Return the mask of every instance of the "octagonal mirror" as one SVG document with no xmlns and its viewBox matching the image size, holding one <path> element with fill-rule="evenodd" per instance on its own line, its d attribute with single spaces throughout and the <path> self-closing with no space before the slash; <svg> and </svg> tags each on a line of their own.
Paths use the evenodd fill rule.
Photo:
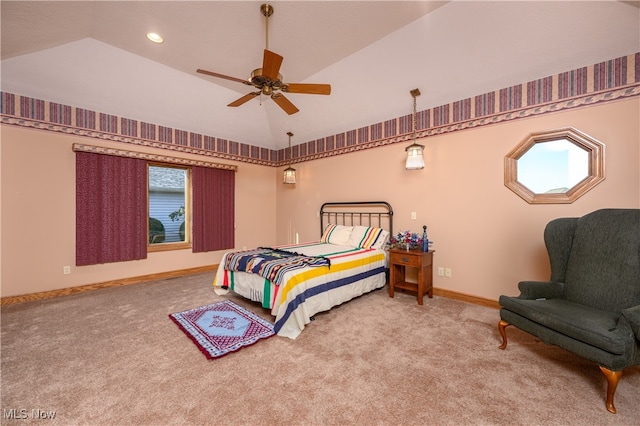
<svg viewBox="0 0 640 426">
<path fill-rule="evenodd" d="M 572 127 L 544 132 L 533 133 L 519 144 L 505 158 L 505 185 L 524 200 L 531 204 L 554 203 L 571 203 L 587 192 L 604 179 L 604 144 Z"/>
</svg>

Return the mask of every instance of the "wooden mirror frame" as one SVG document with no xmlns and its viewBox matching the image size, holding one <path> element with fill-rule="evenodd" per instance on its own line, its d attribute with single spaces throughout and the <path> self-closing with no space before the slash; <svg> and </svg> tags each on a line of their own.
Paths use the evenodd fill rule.
<svg viewBox="0 0 640 426">
<path fill-rule="evenodd" d="M 583 195 L 605 179 L 605 168 L 604 163 L 605 145 L 592 137 L 572 127 L 559 129 L 531 134 L 506 155 L 504 161 L 504 181 L 505 185 L 529 204 L 556 204 L 571 203 Z M 588 168 L 588 176 L 565 192 L 561 193 L 535 193 L 517 180 L 517 164 L 519 159 L 537 143 L 550 142 L 565 139 L 587 152 L 589 161 Z"/>
</svg>

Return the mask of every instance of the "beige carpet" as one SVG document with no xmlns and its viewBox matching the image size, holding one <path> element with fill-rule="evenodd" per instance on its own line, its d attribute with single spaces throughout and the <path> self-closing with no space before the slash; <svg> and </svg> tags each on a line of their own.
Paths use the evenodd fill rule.
<svg viewBox="0 0 640 426">
<path fill-rule="evenodd" d="M 1 394 L 2 424 L 120 425 L 124 424 L 307 425 L 384 424 L 459 425 L 640 425 L 640 367 L 625 370 L 616 395 L 617 416 L 607 412 L 604 405 L 605 379 L 596 366 L 558 348 L 548 346 L 511 326 L 508 330 L 510 341 L 506 351 L 499 350 L 498 310 L 437 297 L 418 307 L 415 297 L 400 292 L 391 300 L 384 289 L 366 295 L 318 316 L 295 341 L 276 336 L 219 359 L 208 361 L 182 331 L 168 318 L 169 314 L 221 300 L 211 289 L 212 272 L 175 279 L 101 290 L 43 301 L 1 307 Z M 234 301 L 269 319 L 266 310 L 233 296 Z M 33 420 L 33 410 L 56 413 L 54 420 Z M 29 415 L 27 420 L 8 420 L 12 413 Z"/>
</svg>

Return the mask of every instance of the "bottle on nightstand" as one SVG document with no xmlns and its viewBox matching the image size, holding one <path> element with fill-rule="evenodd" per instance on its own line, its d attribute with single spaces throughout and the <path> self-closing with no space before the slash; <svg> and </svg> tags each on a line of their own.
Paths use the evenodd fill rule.
<svg viewBox="0 0 640 426">
<path fill-rule="evenodd" d="M 428 239 L 427 232 L 427 226 L 423 224 L 422 246 L 422 252 L 428 252 L 429 250 L 429 245 L 430 243 Z"/>
</svg>

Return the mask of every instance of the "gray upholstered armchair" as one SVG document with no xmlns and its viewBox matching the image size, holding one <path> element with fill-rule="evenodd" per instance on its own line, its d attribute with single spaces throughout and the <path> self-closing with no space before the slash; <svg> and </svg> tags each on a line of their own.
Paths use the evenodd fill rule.
<svg viewBox="0 0 640 426">
<path fill-rule="evenodd" d="M 551 264 L 551 277 L 549 282 L 524 281 L 519 283 L 520 296 L 516 297 L 501 296 L 499 302 L 501 306 L 499 328 L 503 341 L 501 350 L 507 347 L 506 326 L 511 325 L 536 336 L 546 343 L 558 346 L 598 364 L 607 379 L 606 407 L 612 414 L 616 412 L 613 401 L 616 388 L 625 368 L 640 364 L 640 209 L 602 209 L 578 218 L 564 218 L 553 220 L 546 226 L 544 237 Z"/>
</svg>

